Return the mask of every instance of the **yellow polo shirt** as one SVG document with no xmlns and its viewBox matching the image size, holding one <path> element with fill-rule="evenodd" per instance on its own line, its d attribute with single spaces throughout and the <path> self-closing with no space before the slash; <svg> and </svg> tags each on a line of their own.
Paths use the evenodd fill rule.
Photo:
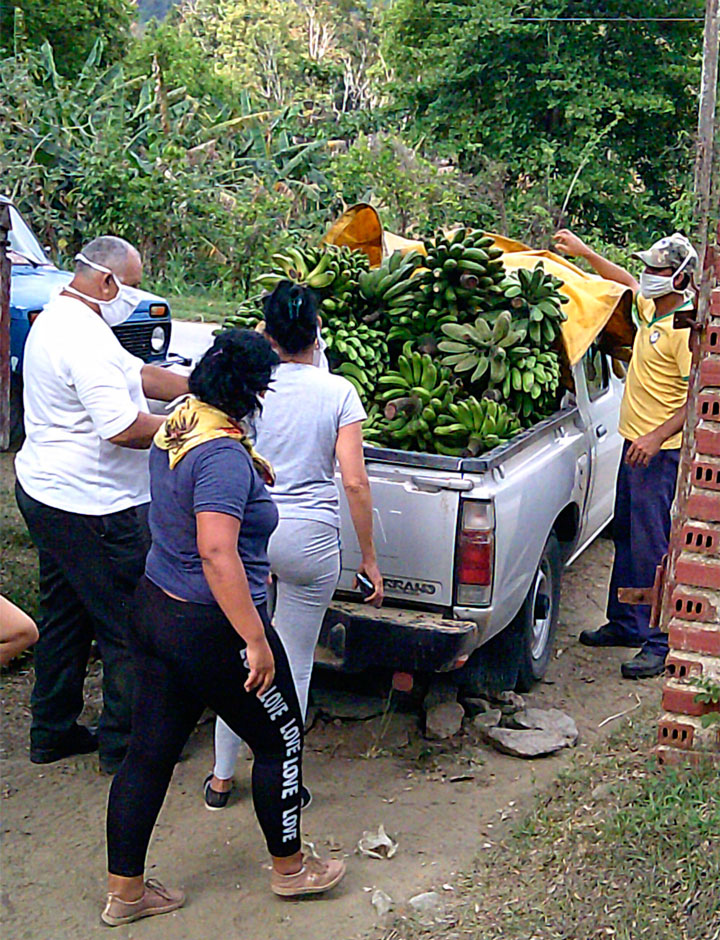
<svg viewBox="0 0 720 940">
<path fill-rule="evenodd" d="M 637 320 L 638 327 L 634 342 L 632 357 L 627 374 L 620 414 L 619 432 L 625 439 L 632 441 L 654 430 L 675 415 L 686 402 L 691 358 L 689 343 L 690 329 L 673 329 L 674 311 L 661 317 L 655 316 L 655 302 L 638 294 L 636 298 Z M 681 445 L 683 433 L 679 432 L 662 445 L 662 449 L 678 449 Z"/>
</svg>

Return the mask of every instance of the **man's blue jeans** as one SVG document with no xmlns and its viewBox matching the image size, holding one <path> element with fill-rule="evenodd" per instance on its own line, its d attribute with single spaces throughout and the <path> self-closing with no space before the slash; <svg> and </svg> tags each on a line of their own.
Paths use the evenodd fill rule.
<svg viewBox="0 0 720 940">
<path fill-rule="evenodd" d="M 611 579 L 607 611 L 608 620 L 629 639 L 649 653 L 666 655 L 668 650 L 667 634 L 649 627 L 650 607 L 646 605 L 629 605 L 620 603 L 617 598 L 617 589 L 623 587 L 645 588 L 653 585 L 656 570 L 668 548 L 671 519 L 670 513 L 675 492 L 680 451 L 676 449 L 660 451 L 646 467 L 629 467 L 624 459 L 630 444 L 626 440 L 617 481 L 613 537 L 615 548 L 615 557 Z"/>
</svg>

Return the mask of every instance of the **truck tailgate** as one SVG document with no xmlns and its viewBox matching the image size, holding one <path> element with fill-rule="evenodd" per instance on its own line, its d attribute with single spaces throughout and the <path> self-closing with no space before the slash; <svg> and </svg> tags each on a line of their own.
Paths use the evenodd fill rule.
<svg viewBox="0 0 720 940">
<path fill-rule="evenodd" d="M 453 604 L 453 574 L 460 491 L 472 488 L 472 483 L 463 481 L 461 472 L 370 461 L 367 465 L 373 501 L 375 543 L 378 556 L 378 563 L 384 577 L 385 593 L 388 599 L 416 600 L 425 604 L 449 607 Z M 342 526 L 342 569 L 339 588 L 349 590 L 361 559 L 345 496 L 341 500 Z"/>
</svg>

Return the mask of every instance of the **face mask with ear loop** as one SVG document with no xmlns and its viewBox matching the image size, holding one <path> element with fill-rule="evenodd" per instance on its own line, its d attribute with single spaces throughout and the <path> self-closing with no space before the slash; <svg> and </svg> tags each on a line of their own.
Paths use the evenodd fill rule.
<svg viewBox="0 0 720 940">
<path fill-rule="evenodd" d="M 80 261 L 97 271 L 111 275 L 117 287 L 117 295 L 110 300 L 103 300 L 85 294 L 70 286 L 66 286 L 63 290 L 73 294 L 90 303 L 96 304 L 100 307 L 102 319 L 112 328 L 124 322 L 129 318 L 145 295 L 143 291 L 124 284 L 118 280 L 116 276 L 111 270 L 88 259 L 80 252 L 73 260 Z"/>
<path fill-rule="evenodd" d="M 681 273 L 691 259 L 691 254 L 688 254 L 685 259 L 679 267 L 672 275 L 666 276 L 649 274 L 644 272 L 640 275 L 639 283 L 641 295 L 647 299 L 652 299 L 664 296 L 675 291 L 674 281 L 677 275 Z"/>
</svg>

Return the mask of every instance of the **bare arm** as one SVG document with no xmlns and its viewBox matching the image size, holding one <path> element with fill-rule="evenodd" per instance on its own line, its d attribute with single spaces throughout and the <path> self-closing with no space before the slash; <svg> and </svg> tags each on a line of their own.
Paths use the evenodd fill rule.
<svg viewBox="0 0 720 940">
<path fill-rule="evenodd" d="M 272 685 L 275 670 L 273 655 L 267 642 L 264 627 L 251 596 L 245 570 L 237 549 L 240 524 L 238 519 L 225 513 L 211 512 L 198 512 L 196 516 L 197 544 L 205 577 L 212 592 L 221 609 L 236 631 L 247 644 L 247 654 L 250 673 L 245 685 L 246 692 L 256 688 L 259 697 Z"/>
<path fill-rule="evenodd" d="M 687 411 L 687 402 L 676 414 L 657 428 L 632 442 L 626 453 L 625 462 L 632 467 L 641 466 L 648 466 L 649 462 L 661 449 L 664 443 L 684 428 Z"/>
<path fill-rule="evenodd" d="M 157 366 L 146 365 L 141 369 L 141 374 L 143 391 L 146 397 L 162 401 L 170 401 L 188 393 L 188 381 L 187 377 Z"/>
<path fill-rule="evenodd" d="M 553 235 L 557 249 L 564 254 L 571 256 L 584 258 L 601 277 L 616 282 L 629 288 L 636 294 L 639 290 L 639 283 L 627 270 L 611 262 L 593 250 L 578 237 L 568 229 L 561 229 Z"/>
<path fill-rule="evenodd" d="M 165 421 L 164 417 L 143 412 L 139 412 L 135 421 L 124 430 L 110 438 L 110 442 L 119 446 L 135 449 L 146 449 L 150 447 L 153 438 L 158 429 Z"/>
<path fill-rule="evenodd" d="M 0 665 L 5 666 L 15 657 L 37 641 L 38 637 L 38 630 L 33 620 L 19 608 L 7 599 L 0 596 Z"/>
<path fill-rule="evenodd" d="M 369 578 L 376 590 L 365 601 L 378 607 L 382 604 L 384 593 L 382 576 L 377 565 L 373 536 L 372 500 L 362 449 L 362 422 L 354 422 L 341 428 L 338 433 L 336 448 L 336 455 L 339 462 L 344 490 L 347 496 L 350 512 L 362 555 L 361 571 Z"/>
</svg>

